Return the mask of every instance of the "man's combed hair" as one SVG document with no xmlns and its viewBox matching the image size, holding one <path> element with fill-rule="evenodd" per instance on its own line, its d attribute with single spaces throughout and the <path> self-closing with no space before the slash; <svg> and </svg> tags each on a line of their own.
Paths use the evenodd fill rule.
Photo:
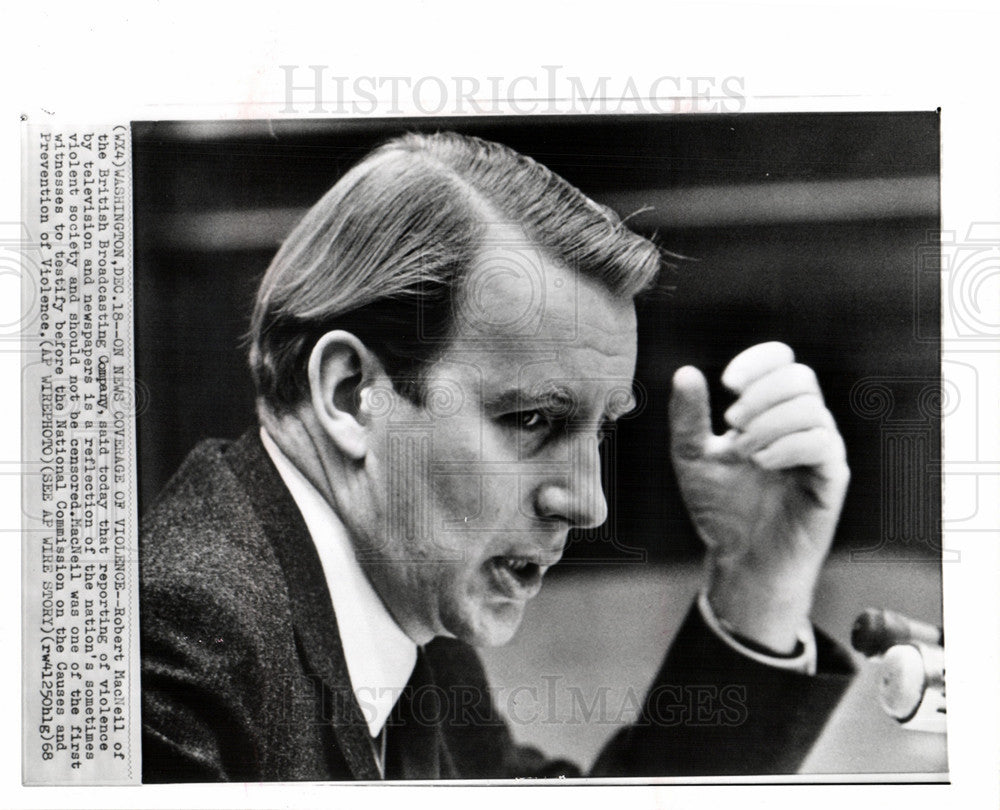
<svg viewBox="0 0 1000 810">
<path fill-rule="evenodd" d="M 490 223 L 514 224 L 550 258 L 602 283 L 614 296 L 632 297 L 653 285 L 661 260 L 656 245 L 629 230 L 614 212 L 594 202 L 543 165 L 502 145 L 455 133 L 407 134 L 380 146 L 353 168 L 311 209 L 284 242 L 261 282 L 252 319 L 250 363 L 259 398 L 278 413 L 297 405 L 308 393 L 307 368 L 309 355 L 318 338 L 334 328 L 352 332 L 380 358 L 398 390 L 415 401 L 421 398 L 420 371 L 442 348 L 452 322 L 452 305 Z"/>
</svg>

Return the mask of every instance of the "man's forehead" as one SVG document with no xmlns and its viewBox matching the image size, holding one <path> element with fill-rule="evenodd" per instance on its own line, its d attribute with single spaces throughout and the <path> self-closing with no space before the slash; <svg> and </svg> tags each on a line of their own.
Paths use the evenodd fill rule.
<svg viewBox="0 0 1000 810">
<path fill-rule="evenodd" d="M 441 372 L 446 375 L 449 362 L 465 367 L 457 373 L 481 392 L 483 403 L 495 411 L 532 407 L 593 414 L 595 409 L 613 419 L 630 409 L 636 338 L 635 311 L 631 300 L 618 298 L 597 281 L 553 260 L 516 228 L 496 227 L 470 268 L 467 280 L 459 294 L 451 338 L 447 349 L 439 359 Z"/>
<path fill-rule="evenodd" d="M 501 223 L 488 226 L 480 247 L 461 285 L 454 313 L 455 334 L 499 340 L 534 338 L 539 342 L 572 342 L 580 332 L 581 319 L 592 318 L 595 310 L 613 310 L 620 315 L 615 320 L 627 319 L 632 302 L 617 299 L 599 282 L 580 273 L 573 266 L 573 257 L 557 261 L 542 247 L 533 242 L 516 226 Z"/>
</svg>

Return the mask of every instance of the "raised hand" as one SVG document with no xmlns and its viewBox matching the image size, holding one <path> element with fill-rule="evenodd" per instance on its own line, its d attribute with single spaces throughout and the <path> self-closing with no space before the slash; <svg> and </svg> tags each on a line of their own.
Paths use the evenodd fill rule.
<svg viewBox="0 0 1000 810">
<path fill-rule="evenodd" d="M 675 372 L 670 407 L 671 453 L 682 496 L 697 530 L 708 549 L 709 600 L 716 614 L 740 633 L 782 653 L 795 647 L 797 632 L 808 619 L 815 584 L 833 537 L 849 479 L 843 441 L 825 404 L 814 373 L 806 366 L 795 363 L 793 351 L 783 343 L 753 345 L 733 359 L 722 374 L 722 383 L 739 397 L 724 415 L 730 428 L 723 436 L 712 434 L 707 382 L 700 371 L 688 365 Z"/>
</svg>

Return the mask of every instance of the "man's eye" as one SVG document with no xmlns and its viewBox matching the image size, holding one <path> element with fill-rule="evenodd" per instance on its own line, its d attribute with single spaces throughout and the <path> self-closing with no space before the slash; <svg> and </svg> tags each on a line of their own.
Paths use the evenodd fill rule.
<svg viewBox="0 0 1000 810">
<path fill-rule="evenodd" d="M 516 411 L 505 414 L 499 420 L 509 428 L 514 430 L 527 432 L 536 433 L 548 428 L 550 421 L 543 412 L 536 410 L 527 410 L 523 411 Z"/>
<path fill-rule="evenodd" d="M 533 411 L 524 411 L 514 414 L 515 421 L 518 426 L 523 429 L 533 429 L 541 427 L 545 422 L 544 418 L 540 412 L 532 410 Z"/>
</svg>

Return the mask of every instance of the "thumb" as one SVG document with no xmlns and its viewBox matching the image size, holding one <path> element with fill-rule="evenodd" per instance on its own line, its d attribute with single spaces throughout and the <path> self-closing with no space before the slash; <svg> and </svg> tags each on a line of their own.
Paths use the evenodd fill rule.
<svg viewBox="0 0 1000 810">
<path fill-rule="evenodd" d="M 712 434 L 708 386 L 704 375 L 694 366 L 684 366 L 676 371 L 673 378 L 673 388 L 670 400 L 669 414 L 672 443 L 672 453 L 680 457 L 691 459 L 699 457 L 704 453 L 706 441 Z"/>
</svg>

